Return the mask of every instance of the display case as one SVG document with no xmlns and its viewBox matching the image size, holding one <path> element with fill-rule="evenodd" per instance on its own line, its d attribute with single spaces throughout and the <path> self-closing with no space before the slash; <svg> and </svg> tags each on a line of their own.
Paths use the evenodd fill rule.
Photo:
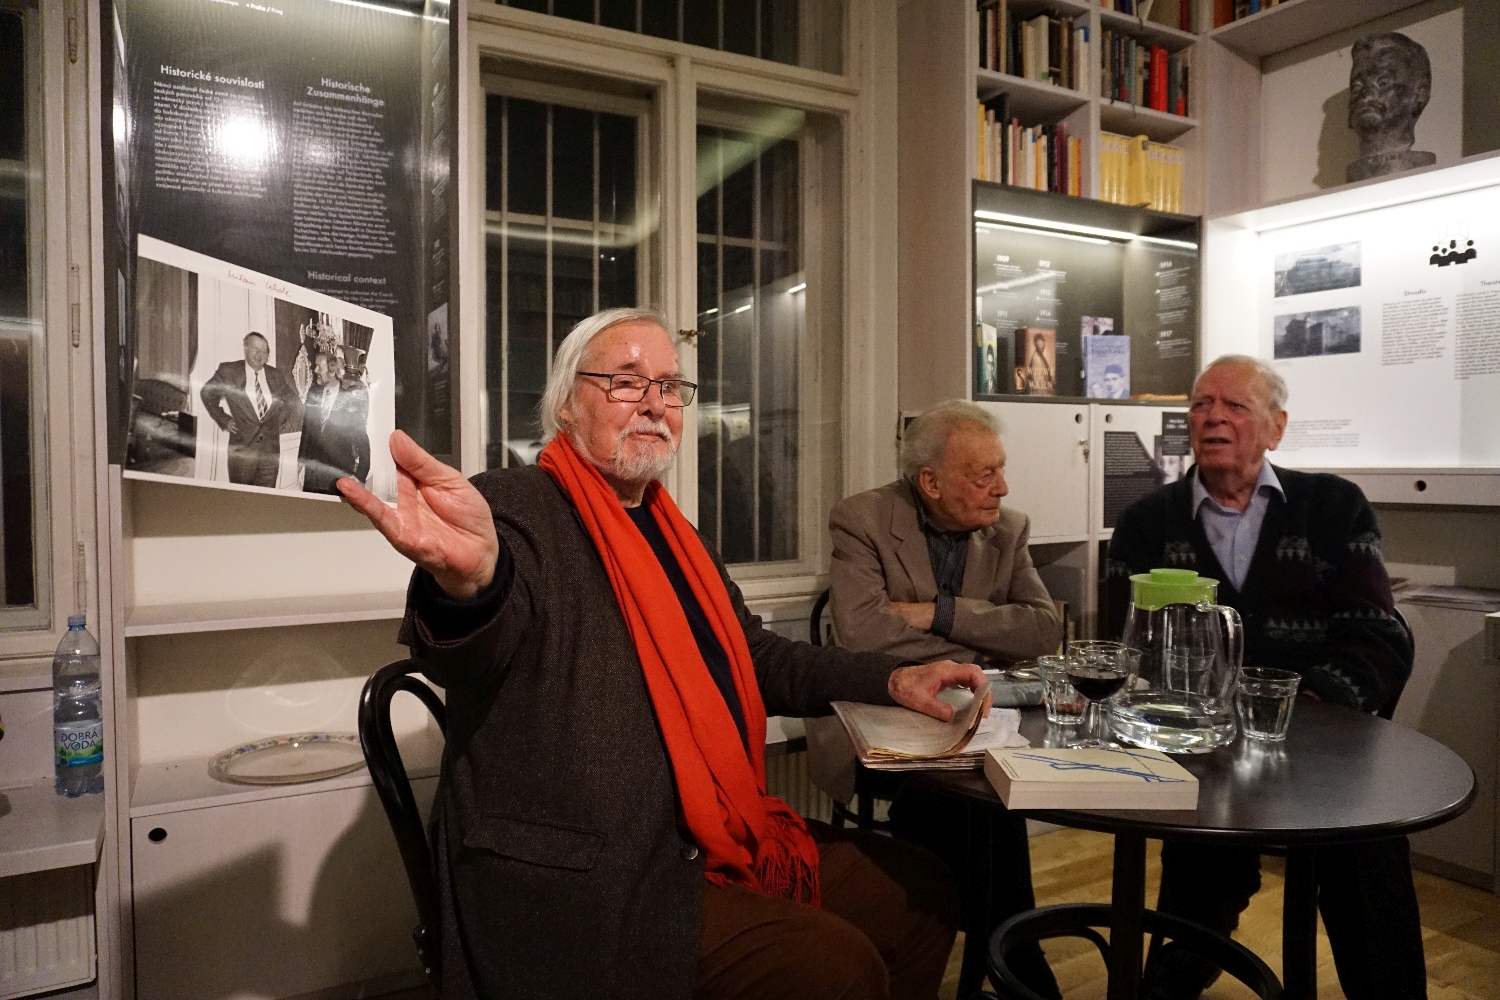
<svg viewBox="0 0 1500 1000">
<path fill-rule="evenodd" d="M 1036 398 L 1165 401 L 1186 400 L 1198 368 L 1199 268 L 1200 219 L 976 181 L 973 186 L 973 394 L 976 399 Z"/>
</svg>

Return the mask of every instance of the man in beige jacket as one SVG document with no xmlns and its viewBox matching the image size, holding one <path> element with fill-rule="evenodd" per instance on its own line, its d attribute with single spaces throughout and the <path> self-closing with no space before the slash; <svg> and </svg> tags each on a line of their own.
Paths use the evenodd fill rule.
<svg viewBox="0 0 1500 1000">
<path fill-rule="evenodd" d="M 837 643 L 852 650 L 891 653 L 912 661 L 1015 662 L 1054 651 L 1062 640 L 1063 623 L 1029 556 L 1029 517 L 1003 507 L 1005 454 L 997 420 L 985 409 L 964 400 L 941 402 L 912 422 L 902 440 L 899 481 L 842 500 L 831 512 L 830 604 Z M 1006 918 L 1034 906 L 1025 823 L 998 807 L 987 809 L 907 787 L 899 793 L 890 810 L 896 836 L 933 850 L 955 870 L 963 898 L 968 944 L 982 951 L 991 931 Z M 838 799 L 852 795 L 853 753 L 840 726 L 808 719 L 808 737 L 819 782 Z M 1057 987 L 1039 947 L 1011 956 L 1012 967 L 1030 987 L 1045 996 L 1058 996 Z"/>
<path fill-rule="evenodd" d="M 900 481 L 841 500 L 831 512 L 830 605 L 838 643 L 850 649 L 887 652 L 920 661 L 1011 662 L 1053 652 L 1062 638 L 1062 623 L 1028 552 L 1029 520 L 1025 514 L 1001 507 L 1008 490 L 1004 474 L 1005 454 L 995 417 L 975 404 L 954 400 L 940 404 L 912 422 L 902 443 Z"/>
</svg>

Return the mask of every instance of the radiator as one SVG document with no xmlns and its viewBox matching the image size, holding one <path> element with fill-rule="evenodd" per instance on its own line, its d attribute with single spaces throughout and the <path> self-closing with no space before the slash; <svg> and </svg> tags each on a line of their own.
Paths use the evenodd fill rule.
<svg viewBox="0 0 1500 1000">
<path fill-rule="evenodd" d="M 809 774 L 807 751 L 768 757 L 766 761 L 768 793 L 782 799 L 802 816 L 827 822 L 831 820 L 831 801 L 828 795 L 812 783 Z"/>
<path fill-rule="evenodd" d="M 86 865 L 0 878 L 0 1000 L 5 1000 L 92 981 L 95 977 L 95 942 L 93 868 Z"/>
</svg>

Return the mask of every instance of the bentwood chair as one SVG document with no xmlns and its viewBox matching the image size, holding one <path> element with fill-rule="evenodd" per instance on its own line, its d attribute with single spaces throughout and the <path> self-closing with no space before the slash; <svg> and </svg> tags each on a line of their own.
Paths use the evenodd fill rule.
<svg viewBox="0 0 1500 1000">
<path fill-rule="evenodd" d="M 1035 909 L 1008 919 L 990 938 L 990 981 L 1002 1000 L 1046 1000 L 1024 984 L 1007 966 L 1008 955 L 1022 944 L 1064 937 L 1080 937 L 1095 945 L 1108 967 L 1110 959 L 1110 945 L 1098 930 L 1110 926 L 1110 907 L 1105 904 L 1068 904 Z M 1146 910 L 1143 915 L 1144 930 L 1167 942 L 1161 953 L 1181 950 L 1208 959 L 1262 1000 L 1281 1000 L 1283 989 L 1273 970 L 1249 949 L 1198 924 L 1167 914 Z M 1140 995 L 1151 995 L 1153 964 L 1148 961 Z"/>
<path fill-rule="evenodd" d="M 358 729 L 368 770 L 392 828 L 418 912 L 418 923 L 412 934 L 424 971 L 435 988 L 440 986 L 439 940 L 440 912 L 432 853 L 392 729 L 390 711 L 393 696 L 403 690 L 419 698 L 436 719 L 439 728 L 446 733 L 445 707 L 435 691 L 414 674 L 417 669 L 410 659 L 391 663 L 374 673 L 363 688 L 358 711 Z"/>
</svg>

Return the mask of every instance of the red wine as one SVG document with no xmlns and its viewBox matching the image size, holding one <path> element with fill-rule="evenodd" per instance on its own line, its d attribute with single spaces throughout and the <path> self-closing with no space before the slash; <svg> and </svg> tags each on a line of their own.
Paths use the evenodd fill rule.
<svg viewBox="0 0 1500 1000">
<path fill-rule="evenodd" d="M 1101 701 L 1110 697 L 1123 686 L 1127 678 L 1125 673 L 1111 668 L 1079 665 L 1068 669 L 1067 675 L 1069 683 L 1082 695 L 1092 701 Z"/>
</svg>

